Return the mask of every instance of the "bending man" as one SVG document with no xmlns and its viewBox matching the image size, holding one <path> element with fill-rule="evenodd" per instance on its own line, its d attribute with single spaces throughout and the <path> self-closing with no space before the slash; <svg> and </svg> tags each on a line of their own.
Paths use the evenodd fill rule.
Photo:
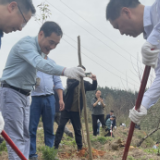
<svg viewBox="0 0 160 160">
<path fill-rule="evenodd" d="M 131 120 L 135 123 L 139 124 L 144 115 L 147 115 L 147 109 L 148 109 L 156 103 L 160 97 L 160 82 L 159 84 L 160 78 L 160 53 L 159 55 L 160 49 L 160 11 L 159 13 L 160 7 L 160 0 L 156 0 L 153 4 L 152 6 L 145 6 L 141 4 L 138 0 L 110 0 L 106 10 L 106 17 L 110 22 L 114 28 L 119 30 L 122 35 L 126 34 L 131 36 L 136 37 L 142 33 L 146 41 L 141 50 L 143 63 L 148 66 L 151 66 L 155 68 L 156 76 L 156 77 L 150 88 L 145 92 L 139 111 L 135 111 L 135 106 L 130 112 L 129 116 Z"/>
<path fill-rule="evenodd" d="M 51 50 L 56 48 L 62 37 L 62 31 L 59 25 L 54 22 L 45 22 L 40 29 L 38 36 L 34 37 L 26 37 L 22 39 L 14 45 L 9 54 L 3 74 L 1 79 L 0 98 L 0 108 L 2 112 L 5 122 L 5 130 L 21 151 L 25 156 L 27 158 L 29 158 L 29 149 L 30 145 L 29 132 L 29 124 L 30 98 L 29 96 L 31 91 L 34 87 L 36 82 L 36 74 L 37 70 L 46 73 L 50 75 L 63 75 L 72 78 L 80 79 L 80 76 L 85 76 L 84 72 L 80 67 L 66 68 L 56 64 L 52 61 L 44 59 L 45 56 L 48 55 Z M 7 145 L 9 156 L 9 160 L 19 160 L 19 159 L 15 152 Z"/>
</svg>

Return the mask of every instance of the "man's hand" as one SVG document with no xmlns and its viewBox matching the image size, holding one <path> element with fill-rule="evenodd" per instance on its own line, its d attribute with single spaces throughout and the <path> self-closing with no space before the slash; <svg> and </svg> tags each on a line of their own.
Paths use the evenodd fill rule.
<svg viewBox="0 0 160 160">
<path fill-rule="evenodd" d="M 0 133 L 3 131 L 5 123 L 4 124 L 4 120 L 1 112 L 0 113 Z"/>
<path fill-rule="evenodd" d="M 145 107 L 141 105 L 139 110 L 135 110 L 135 107 L 132 108 L 134 109 L 131 109 L 129 113 L 129 117 L 133 123 L 134 122 L 135 124 L 139 124 L 142 118 L 146 115 L 147 115 L 147 109 Z"/>
<path fill-rule="evenodd" d="M 64 71 L 64 76 L 67 76 L 65 77 L 76 79 L 80 81 L 81 79 L 81 77 L 85 77 L 85 73 L 83 69 L 80 67 L 74 67 L 70 68 L 66 68 Z"/>
<path fill-rule="evenodd" d="M 63 100 L 59 100 L 59 111 L 63 111 L 65 109 L 65 105 Z"/>
<path fill-rule="evenodd" d="M 96 75 L 92 74 L 90 78 L 93 80 L 97 80 L 96 77 Z"/>
<path fill-rule="evenodd" d="M 156 68 L 158 60 L 158 56 L 160 52 L 159 48 L 158 50 L 157 47 L 153 45 L 148 42 L 146 42 L 142 47 L 141 51 L 142 53 L 142 60 L 143 64 L 147 65 L 148 66 L 152 66 L 150 67 Z"/>
</svg>

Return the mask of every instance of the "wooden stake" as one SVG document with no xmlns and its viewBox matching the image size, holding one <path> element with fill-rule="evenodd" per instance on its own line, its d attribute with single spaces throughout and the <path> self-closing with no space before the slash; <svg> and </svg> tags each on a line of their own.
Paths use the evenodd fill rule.
<svg viewBox="0 0 160 160">
<path fill-rule="evenodd" d="M 80 85 L 78 85 L 78 104 L 79 114 L 81 127 L 82 133 L 82 142 L 83 142 L 85 147 L 86 147 L 86 143 L 85 139 L 84 134 L 82 123 L 81 116 L 80 101 Z"/>
<path fill-rule="evenodd" d="M 85 125 L 86 127 L 87 138 L 89 153 L 89 160 L 93 160 L 92 151 L 90 139 L 89 132 L 88 122 L 87 113 L 86 102 L 85 91 L 83 78 L 81 78 L 81 87 L 83 100 L 84 114 Z M 81 53 L 81 49 L 80 36 L 76 37 L 78 38 L 78 53 L 79 65 L 82 66 Z"/>
</svg>

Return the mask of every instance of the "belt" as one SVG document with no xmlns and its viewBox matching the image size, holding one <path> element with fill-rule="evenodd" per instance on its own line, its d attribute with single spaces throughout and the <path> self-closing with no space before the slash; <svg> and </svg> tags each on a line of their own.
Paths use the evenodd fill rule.
<svg viewBox="0 0 160 160">
<path fill-rule="evenodd" d="M 55 94 L 48 94 L 44 95 L 39 95 L 43 97 L 54 95 Z"/>
<path fill-rule="evenodd" d="M 2 87 L 10 88 L 13 89 L 26 96 L 29 96 L 31 91 L 27 91 L 22 89 L 11 86 L 10 85 L 6 83 L 2 83 L 1 86 Z"/>
</svg>

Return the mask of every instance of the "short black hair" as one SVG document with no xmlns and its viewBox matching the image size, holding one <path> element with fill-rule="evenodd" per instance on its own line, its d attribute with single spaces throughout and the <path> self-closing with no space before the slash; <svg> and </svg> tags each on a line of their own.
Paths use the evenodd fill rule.
<svg viewBox="0 0 160 160">
<path fill-rule="evenodd" d="M 115 115 L 113 115 L 109 118 L 114 118 L 115 119 L 116 118 Z"/>
<path fill-rule="evenodd" d="M 108 20 L 112 20 L 112 21 L 116 19 L 120 16 L 120 12 L 123 7 L 131 8 L 135 8 L 140 4 L 139 0 L 110 0 L 110 1 L 107 6 L 106 9 L 106 19 Z"/>
<path fill-rule="evenodd" d="M 20 8 L 24 13 L 28 13 L 30 10 L 33 16 L 36 12 L 36 10 L 32 2 L 32 0 L 0 0 L 0 4 L 3 5 L 13 2 L 17 2 L 17 3 Z"/>
<path fill-rule="evenodd" d="M 45 37 L 47 37 L 51 36 L 51 35 L 53 32 L 57 34 L 57 35 L 62 37 L 63 35 L 63 33 L 61 27 L 56 23 L 52 21 L 46 21 L 41 27 L 39 32 L 42 31 L 44 32 Z"/>
<path fill-rule="evenodd" d="M 79 65 L 76 67 L 80 67 L 83 68 L 86 72 L 86 69 L 83 65 Z"/>
<path fill-rule="evenodd" d="M 112 110 L 109 111 L 112 113 L 114 113 L 114 111 Z"/>
</svg>

